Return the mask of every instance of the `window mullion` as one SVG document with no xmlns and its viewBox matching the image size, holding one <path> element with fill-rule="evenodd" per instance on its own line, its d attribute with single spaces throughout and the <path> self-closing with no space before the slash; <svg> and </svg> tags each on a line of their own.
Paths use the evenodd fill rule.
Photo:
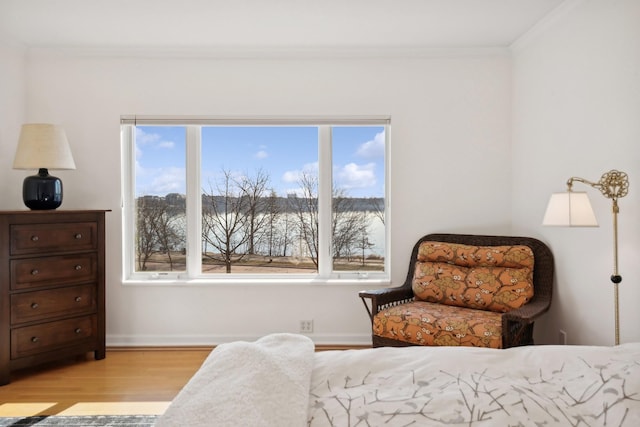
<svg viewBox="0 0 640 427">
<path fill-rule="evenodd" d="M 331 126 L 318 126 L 318 133 L 319 152 L 318 181 L 318 273 L 320 278 L 328 278 L 331 274 L 332 268 L 331 239 L 332 241 L 331 228 L 332 196 L 332 153 Z"/>
<path fill-rule="evenodd" d="M 124 146 L 122 152 L 122 162 L 124 175 L 121 205 L 123 216 L 122 220 L 123 224 L 123 231 L 125 242 L 135 242 L 135 231 L 134 221 L 136 217 L 135 212 L 135 161 L 135 127 L 131 125 L 126 125 L 121 130 L 121 136 Z M 134 273 L 135 257 L 135 244 L 125 244 L 123 254 L 123 272 L 124 278 L 130 277 Z"/>
<path fill-rule="evenodd" d="M 384 126 L 385 138 L 385 166 L 384 177 L 385 186 L 384 197 L 384 210 L 383 217 L 385 221 L 385 232 L 384 236 L 385 240 L 384 245 L 385 249 L 384 258 L 384 272 L 391 272 L 390 260 L 391 244 L 390 246 L 391 238 L 390 226 L 391 222 L 390 211 L 391 190 L 390 192 L 391 184 L 391 180 L 390 167 L 391 163 L 390 158 L 391 153 L 390 142 L 391 138 L 390 131 L 390 127 L 388 124 Z"/>
<path fill-rule="evenodd" d="M 201 154 L 201 126 L 192 126 L 186 127 L 186 212 L 187 248 L 186 268 L 188 276 L 192 278 L 201 275 L 202 257 L 202 250 L 201 231 L 202 227 L 201 216 L 202 211 L 200 174 L 201 168 L 200 160 Z"/>
</svg>

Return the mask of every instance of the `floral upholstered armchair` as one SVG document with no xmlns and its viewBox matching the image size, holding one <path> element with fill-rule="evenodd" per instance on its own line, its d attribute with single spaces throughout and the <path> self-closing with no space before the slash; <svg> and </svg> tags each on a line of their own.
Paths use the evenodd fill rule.
<svg viewBox="0 0 640 427">
<path fill-rule="evenodd" d="M 403 285 L 393 288 L 365 291 L 359 293 L 371 319 L 373 346 L 408 346 L 412 345 L 451 346 L 469 346 L 501 348 L 533 344 L 533 322 L 549 309 L 551 303 L 554 262 L 550 249 L 541 241 L 528 237 L 471 235 L 459 234 L 430 234 L 420 239 L 413 248 L 406 280 Z"/>
</svg>

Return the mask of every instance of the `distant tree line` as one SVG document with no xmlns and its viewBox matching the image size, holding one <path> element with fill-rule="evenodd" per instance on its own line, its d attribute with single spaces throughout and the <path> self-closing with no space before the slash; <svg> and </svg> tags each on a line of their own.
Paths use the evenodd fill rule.
<svg viewBox="0 0 640 427">
<path fill-rule="evenodd" d="M 270 176 L 260 169 L 252 176 L 235 177 L 230 171 L 224 170 L 220 179 L 202 191 L 202 234 L 203 256 L 226 266 L 226 272 L 231 273 L 232 265 L 251 255 L 262 255 L 270 257 L 287 256 L 297 251 L 298 256 L 309 258 L 317 268 L 318 256 L 318 183 L 316 175 L 303 174 L 299 180 L 299 192 L 280 198 L 270 184 Z M 169 269 L 173 270 L 174 264 L 171 252 L 179 251 L 186 247 L 186 237 L 183 222 L 186 204 L 185 195 L 171 193 L 164 196 L 142 196 L 136 199 L 137 218 L 136 225 L 136 255 L 138 271 L 145 271 L 152 256 L 160 252 L 166 253 Z M 345 190 L 334 187 L 332 206 L 332 249 L 335 258 L 361 256 L 364 265 L 365 252 L 373 246 L 368 237 L 372 218 L 384 222 L 384 198 L 349 198 Z"/>
</svg>

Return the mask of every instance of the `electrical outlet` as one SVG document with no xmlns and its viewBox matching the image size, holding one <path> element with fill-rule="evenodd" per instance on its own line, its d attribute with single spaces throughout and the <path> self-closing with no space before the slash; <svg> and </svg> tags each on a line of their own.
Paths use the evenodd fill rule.
<svg viewBox="0 0 640 427">
<path fill-rule="evenodd" d="M 300 323 L 300 333 L 312 333 L 313 331 L 313 320 L 301 320 Z"/>
<path fill-rule="evenodd" d="M 559 332 L 558 339 L 558 343 L 561 345 L 566 345 L 567 343 L 567 335 L 565 331 L 560 329 Z"/>
</svg>

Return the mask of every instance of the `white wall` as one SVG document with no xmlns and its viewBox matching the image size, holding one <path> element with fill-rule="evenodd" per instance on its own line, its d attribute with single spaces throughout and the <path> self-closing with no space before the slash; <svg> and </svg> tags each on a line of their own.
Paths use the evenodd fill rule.
<svg viewBox="0 0 640 427">
<path fill-rule="evenodd" d="M 0 181 L 1 209 L 22 209 L 21 181 L 30 172 L 10 170 L 21 122 L 46 121 L 61 123 L 67 130 L 78 170 L 56 172 L 65 182 L 64 208 L 108 208 L 107 337 L 109 344 L 209 344 L 236 339 L 250 339 L 274 331 L 297 331 L 298 319 L 315 319 L 314 339 L 320 343 L 363 343 L 369 340 L 368 320 L 356 293 L 363 286 L 237 286 L 193 287 L 123 286 L 121 280 L 120 156 L 119 119 L 121 114 L 263 115 L 390 114 L 392 118 L 391 188 L 392 276 L 396 284 L 405 277 L 408 254 L 417 237 L 430 232 L 446 231 L 532 235 L 550 244 L 555 255 L 557 280 L 551 312 L 535 326 L 538 343 L 557 343 L 559 329 L 566 330 L 569 344 L 613 344 L 613 329 L 611 204 L 594 189 L 582 186 L 590 195 L 602 227 L 595 229 L 544 228 L 540 224 L 550 192 L 563 190 L 570 175 L 595 180 L 614 167 L 630 174 L 630 194 L 620 201 L 621 342 L 640 341 L 639 213 L 640 119 L 640 3 L 636 0 L 578 0 L 569 2 L 566 12 L 514 47 L 513 57 L 499 54 L 412 58 L 271 58 L 237 59 L 191 54 L 178 57 L 47 50 L 31 50 L 27 55 L 24 48 L 0 36 Z"/>
<path fill-rule="evenodd" d="M 370 324 L 356 292 L 368 286 L 305 285 L 301 286 L 123 286 L 121 282 L 120 151 L 119 119 L 121 114 L 216 115 L 334 115 L 388 114 L 392 116 L 391 185 L 392 276 L 396 285 L 406 277 L 409 251 L 420 236 L 432 232 L 468 232 L 509 234 L 511 227 L 511 60 L 504 52 L 413 58 L 270 58 L 236 59 L 211 56 L 139 56 L 51 50 L 33 50 L 28 54 L 26 117 L 29 121 L 51 121 L 65 126 L 77 166 L 76 171 L 57 171 L 65 186 L 64 208 L 112 209 L 107 215 L 107 344 L 210 344 L 236 339 L 252 339 L 269 332 L 284 331 L 297 332 L 300 319 L 315 319 L 314 340 L 319 343 L 370 343 Z M 17 189 L 25 174 L 15 171 L 8 173 L 9 189 Z M 22 204 L 18 193 L 10 198 L 16 209 Z"/>
<path fill-rule="evenodd" d="M 600 224 L 599 228 L 572 229 L 546 228 L 540 225 L 549 195 L 556 191 L 564 191 L 567 179 L 573 175 L 597 182 L 604 172 L 615 169 L 628 173 L 630 181 L 629 195 L 619 200 L 619 271 L 623 278 L 620 289 L 621 342 L 640 341 L 640 222 L 640 8 L 638 0 L 586 0 L 578 3 L 568 13 L 551 23 L 541 35 L 517 48 L 514 57 L 513 219 L 515 231 L 524 234 L 541 234 L 554 251 L 557 269 L 554 299 L 549 316 L 537 325 L 538 342 L 557 343 L 559 329 L 566 330 L 569 344 L 614 344 L 613 286 L 609 279 L 613 269 L 613 240 L 611 202 L 598 191 L 579 183 L 573 189 L 588 192 Z"/>
<path fill-rule="evenodd" d="M 8 209 L 14 207 L 16 198 L 21 201 L 22 182 L 14 183 L 8 176 L 11 169 L 21 125 L 25 117 L 25 77 L 26 65 L 25 61 L 26 49 L 22 46 L 12 41 L 0 32 L 0 195 L 0 209 Z"/>
</svg>

